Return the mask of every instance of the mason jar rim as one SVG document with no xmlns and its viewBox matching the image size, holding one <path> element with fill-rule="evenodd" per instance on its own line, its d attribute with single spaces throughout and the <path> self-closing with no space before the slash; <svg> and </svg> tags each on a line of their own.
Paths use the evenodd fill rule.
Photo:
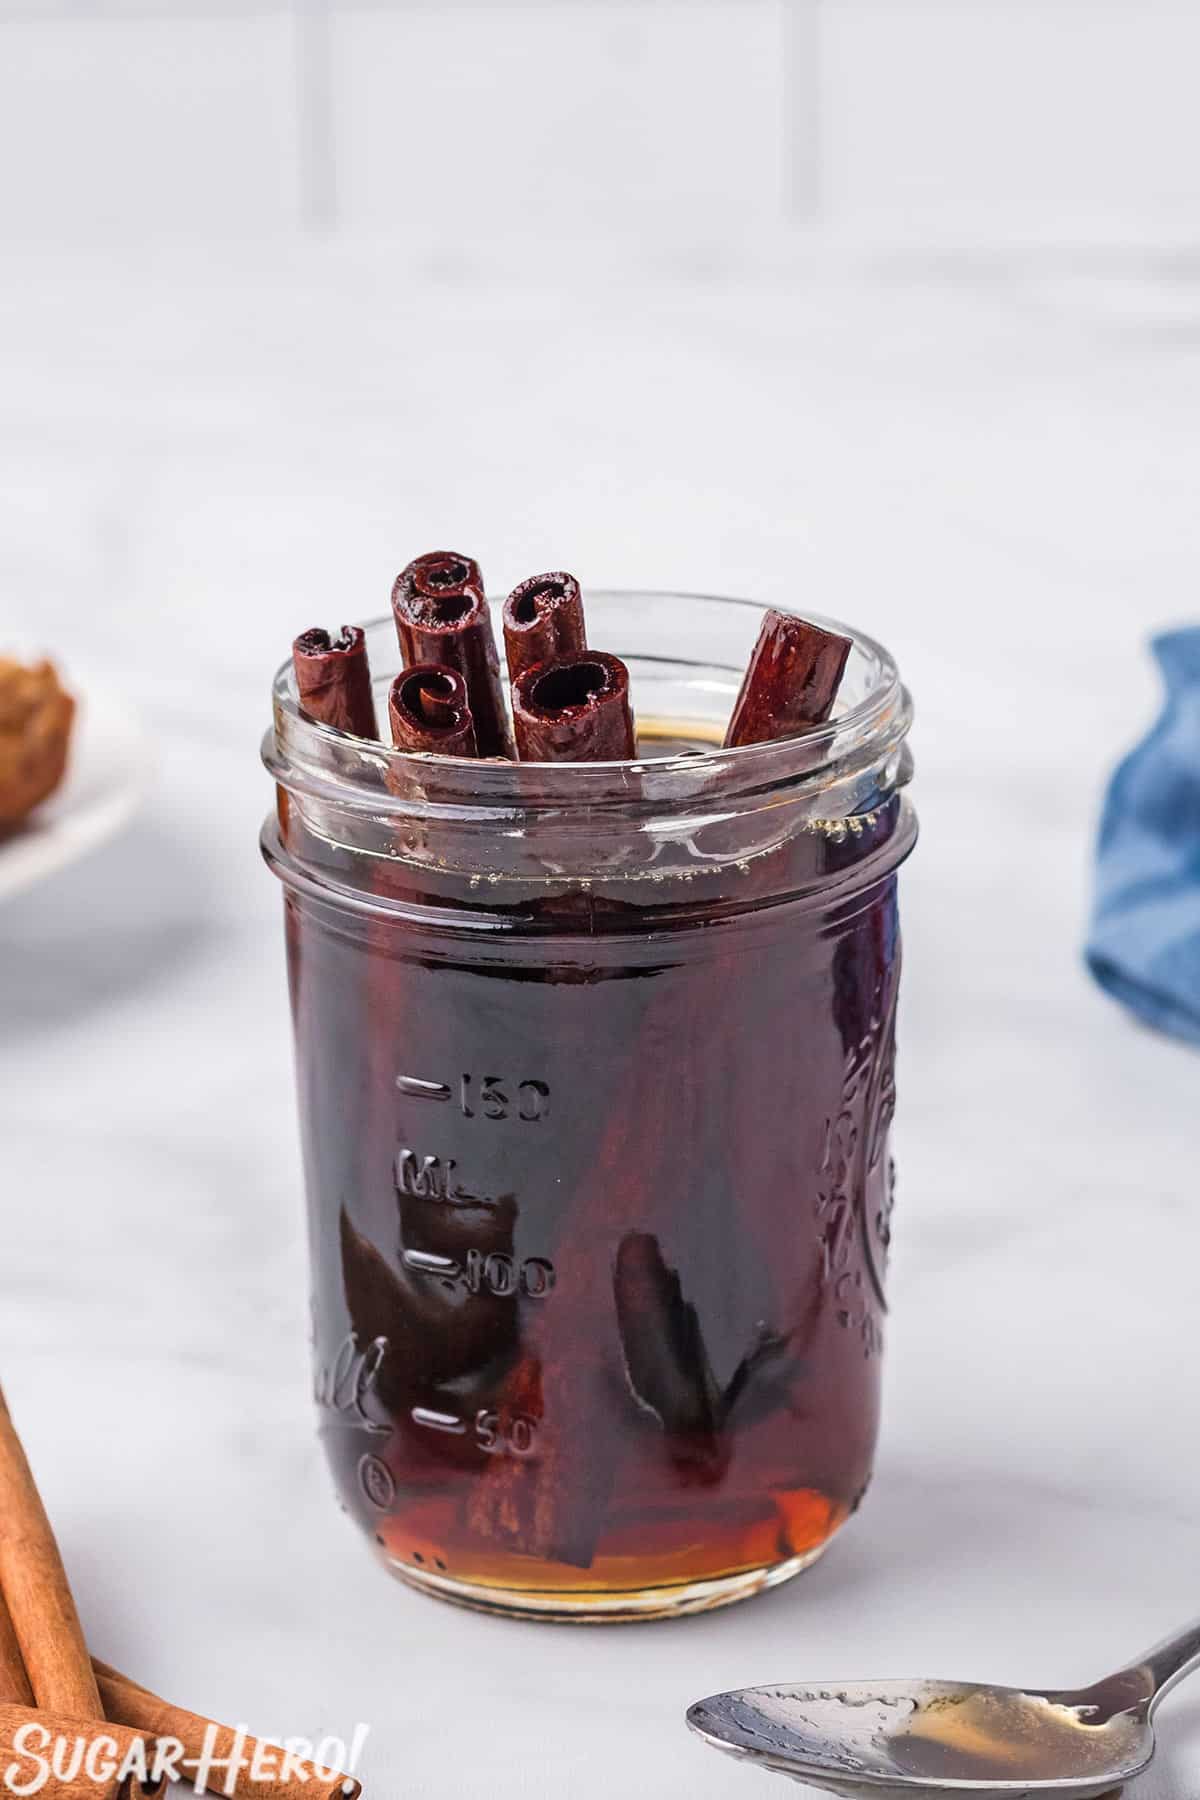
<svg viewBox="0 0 1200 1800">
<path fill-rule="evenodd" d="M 858 672 L 867 678 L 861 698 L 826 722 L 787 738 L 732 748 L 715 746 L 618 762 L 544 763 L 470 759 L 401 750 L 385 743 L 356 738 L 307 718 L 301 711 L 290 659 L 279 668 L 273 683 L 274 729 L 263 742 L 264 762 L 277 781 L 290 790 L 357 808 L 360 803 L 381 819 L 418 813 L 460 817 L 615 807 L 694 805 L 700 796 L 726 807 L 782 789 L 840 781 L 861 766 L 877 767 L 902 745 L 911 721 L 911 701 L 890 651 L 861 629 L 807 610 L 800 616 L 851 639 Z M 663 602 L 764 614 L 767 604 L 743 598 L 658 590 L 592 589 L 587 596 L 596 609 Z M 605 644 L 632 664 L 702 670 L 729 676 L 730 702 L 745 671 L 684 654 L 665 658 Z M 393 629 L 390 615 L 363 624 L 369 641 L 388 643 Z"/>
</svg>

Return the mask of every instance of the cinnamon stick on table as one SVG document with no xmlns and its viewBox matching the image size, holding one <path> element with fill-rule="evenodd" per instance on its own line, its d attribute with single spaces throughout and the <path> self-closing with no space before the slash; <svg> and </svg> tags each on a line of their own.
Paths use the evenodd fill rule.
<svg viewBox="0 0 1200 1800">
<path fill-rule="evenodd" d="M 401 649 L 406 666 L 432 663 L 457 669 L 465 681 L 480 757 L 510 756 L 512 748 L 500 682 L 497 654 L 481 571 L 476 561 L 453 552 L 437 551 L 416 558 L 402 570 L 393 587 L 392 604 Z"/>
<path fill-rule="evenodd" d="M 207 1757 L 214 1762 L 209 1779 L 209 1791 L 236 1796 L 236 1800 L 356 1800 L 363 1790 L 356 1778 L 291 1758 L 287 1774 L 283 1770 L 284 1751 L 170 1703 L 98 1659 L 94 1665 L 107 1716 L 162 1739 L 175 1739 L 183 1745 L 182 1771 L 193 1780 Z M 236 1757 L 240 1763 L 229 1786 L 226 1760 Z M 251 1772 L 256 1765 L 264 1771 L 258 1776 Z"/>
<path fill-rule="evenodd" d="M 518 754 L 521 761 L 584 762 L 627 760 L 636 756 L 636 737 L 630 704 L 628 670 L 620 658 L 600 652 L 583 651 L 524 669 L 513 684 L 513 711 Z"/>
<path fill-rule="evenodd" d="M 31 1784 L 41 1773 L 39 1758 L 49 1767 L 49 1772 L 35 1789 L 41 1800 L 130 1800 L 139 1795 L 161 1795 L 166 1780 L 141 1783 L 134 1773 L 120 1781 L 119 1770 L 128 1760 L 149 1770 L 153 1767 L 155 1747 L 142 1731 L 108 1722 L 97 1716 L 82 1719 L 26 1706 L 4 1704 L 0 1706 L 0 1775 L 13 1768 L 16 1790 L 6 1780 L 3 1792 L 35 1792 Z M 75 1772 L 61 1777 L 54 1772 L 55 1765 Z M 314 1791 L 309 1800 L 320 1800 Z"/>
<path fill-rule="evenodd" d="M 566 571 L 533 576 L 519 584 L 508 596 L 503 609 L 503 626 L 509 677 L 515 680 L 527 667 L 586 649 L 586 630 L 582 599 L 578 581 Z"/>
<path fill-rule="evenodd" d="M 431 752 L 448 756 L 477 757 L 478 751 L 465 679 L 457 670 L 433 663 L 414 664 L 395 679 L 389 693 L 389 718 L 394 746 L 410 752 Z"/>
<path fill-rule="evenodd" d="M 363 630 L 358 627 L 343 626 L 336 639 L 320 627 L 302 632 L 293 642 L 293 664 L 302 712 L 318 722 L 359 737 L 374 739 L 378 736 L 369 665 Z"/>
<path fill-rule="evenodd" d="M 2 1594 L 0 1592 L 0 1702 L 32 1706 L 34 1702 L 33 1691 L 28 1678 L 10 1615 Z"/>
<path fill-rule="evenodd" d="M 38 1791 L 43 1800 L 161 1800 L 167 1785 L 166 1776 L 142 1781 L 133 1773 L 124 1781 L 95 1782 L 85 1771 L 69 1777 L 58 1776 L 52 1771 Z M 0 1592 L 0 1707 L 33 1708 L 34 1696 L 7 1604 Z M 74 1725 L 73 1736 L 89 1735 L 89 1742 L 106 1734 L 98 1718 L 89 1726 Z M 41 1727 L 52 1725 L 52 1716 L 39 1712 L 34 1716 Z M 33 1747 L 38 1754 L 43 1754 L 41 1734 L 35 1733 Z M 64 1767 L 72 1766 L 73 1749 L 65 1755 Z M 0 1767 L 6 1766 L 3 1757 L 4 1743 L 0 1741 Z M 149 1745 L 144 1761 L 148 1772 L 151 1764 Z M 13 1731 L 28 1720 L 22 1720 L 13 1725 Z"/>
<path fill-rule="evenodd" d="M 724 741 L 727 748 L 785 738 L 826 720 L 831 712 L 852 645 L 850 640 L 793 615 L 769 609 L 764 616 Z"/>
<path fill-rule="evenodd" d="M 0 1391 L 0 1590 L 6 1603 L 26 1674 L 37 1705 L 78 1719 L 98 1719 L 103 1713 L 83 1634 L 55 1538 L 3 1396 Z"/>
</svg>

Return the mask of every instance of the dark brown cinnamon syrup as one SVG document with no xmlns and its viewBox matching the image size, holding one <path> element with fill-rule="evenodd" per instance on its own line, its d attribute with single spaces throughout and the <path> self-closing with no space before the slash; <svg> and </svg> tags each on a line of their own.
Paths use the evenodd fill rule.
<svg viewBox="0 0 1200 1800">
<path fill-rule="evenodd" d="M 409 915 L 355 914 L 289 889 L 288 939 L 313 1260 L 315 1356 L 323 1436 L 344 1505 L 390 1558 L 419 1579 L 564 1604 L 779 1569 L 816 1553 L 855 1507 L 869 1480 L 877 1426 L 884 1281 L 892 1193 L 893 1021 L 898 969 L 893 798 L 849 829 L 807 831 L 732 874 L 499 883 L 397 857 L 372 872 L 373 892 Z M 641 726 L 644 749 L 713 742 L 706 728 L 655 720 Z"/>
</svg>

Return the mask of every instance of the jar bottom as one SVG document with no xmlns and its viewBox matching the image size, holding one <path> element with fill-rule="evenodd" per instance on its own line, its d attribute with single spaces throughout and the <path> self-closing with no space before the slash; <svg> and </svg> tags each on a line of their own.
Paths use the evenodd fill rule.
<svg viewBox="0 0 1200 1800">
<path fill-rule="evenodd" d="M 551 1623 L 598 1624 L 664 1620 L 725 1607 L 786 1582 L 812 1566 L 822 1556 L 832 1537 L 828 1537 L 818 1545 L 781 1562 L 717 1578 L 640 1589 L 552 1591 L 469 1582 L 419 1568 L 379 1548 L 375 1553 L 387 1571 L 422 1593 L 468 1609 L 513 1618 Z"/>
</svg>

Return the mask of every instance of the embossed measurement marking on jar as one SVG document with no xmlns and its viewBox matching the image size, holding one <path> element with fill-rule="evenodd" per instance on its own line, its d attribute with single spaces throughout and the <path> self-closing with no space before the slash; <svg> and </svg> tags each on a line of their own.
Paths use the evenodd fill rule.
<svg viewBox="0 0 1200 1800">
<path fill-rule="evenodd" d="M 518 1083 L 515 1088 L 502 1077 L 485 1074 L 477 1079 L 469 1073 L 462 1073 L 459 1085 L 459 1106 L 464 1117 L 473 1118 L 477 1112 L 488 1120 L 504 1120 L 511 1116 L 525 1123 L 537 1123 L 545 1119 L 549 1110 L 550 1092 L 549 1085 L 539 1080 L 527 1079 Z"/>
<path fill-rule="evenodd" d="M 537 1430 L 536 1422 L 526 1415 L 519 1414 L 504 1418 L 496 1411 L 481 1408 L 475 1418 L 475 1436 L 481 1447 L 489 1454 L 525 1457 L 532 1454 Z"/>
<path fill-rule="evenodd" d="M 397 1152 L 395 1164 L 395 1185 L 400 1194 L 409 1197 L 486 1206 L 494 1205 L 499 1197 L 479 1193 L 468 1187 L 458 1176 L 456 1159 L 420 1153 L 408 1146 L 401 1146 Z"/>
<path fill-rule="evenodd" d="M 415 1405 L 411 1410 L 411 1417 L 414 1423 L 427 1428 L 456 1435 L 464 1435 L 467 1428 L 465 1422 L 458 1416 Z"/>
<path fill-rule="evenodd" d="M 555 1273 L 553 1266 L 547 1259 L 535 1257 L 519 1260 L 501 1251 L 486 1254 L 471 1248 L 462 1262 L 439 1254 L 405 1247 L 402 1260 L 410 1268 L 435 1277 L 451 1288 L 461 1286 L 473 1294 L 485 1293 L 501 1298 L 523 1295 L 528 1298 L 544 1298 L 554 1287 Z"/>
<path fill-rule="evenodd" d="M 435 1082 L 408 1075 L 400 1074 L 395 1077 L 396 1088 L 411 1098 L 422 1098 L 437 1101 L 449 1101 L 453 1095 L 450 1087 L 443 1083 Z"/>
<path fill-rule="evenodd" d="M 537 1422 L 522 1413 L 503 1418 L 496 1409 L 479 1408 L 471 1425 L 459 1416 L 416 1405 L 410 1415 L 413 1423 L 431 1430 L 458 1436 L 473 1434 L 480 1448 L 488 1454 L 527 1457 L 533 1453 L 537 1431 Z"/>
<path fill-rule="evenodd" d="M 458 1078 L 458 1108 L 465 1118 L 481 1117 L 494 1121 L 513 1119 L 526 1123 L 539 1123 L 548 1116 L 551 1089 L 544 1081 L 528 1078 L 515 1083 L 508 1077 L 488 1074 L 477 1076 L 465 1071 Z M 446 1083 L 403 1073 L 394 1077 L 397 1090 L 409 1098 L 446 1102 L 452 1098 L 452 1088 Z"/>
</svg>

